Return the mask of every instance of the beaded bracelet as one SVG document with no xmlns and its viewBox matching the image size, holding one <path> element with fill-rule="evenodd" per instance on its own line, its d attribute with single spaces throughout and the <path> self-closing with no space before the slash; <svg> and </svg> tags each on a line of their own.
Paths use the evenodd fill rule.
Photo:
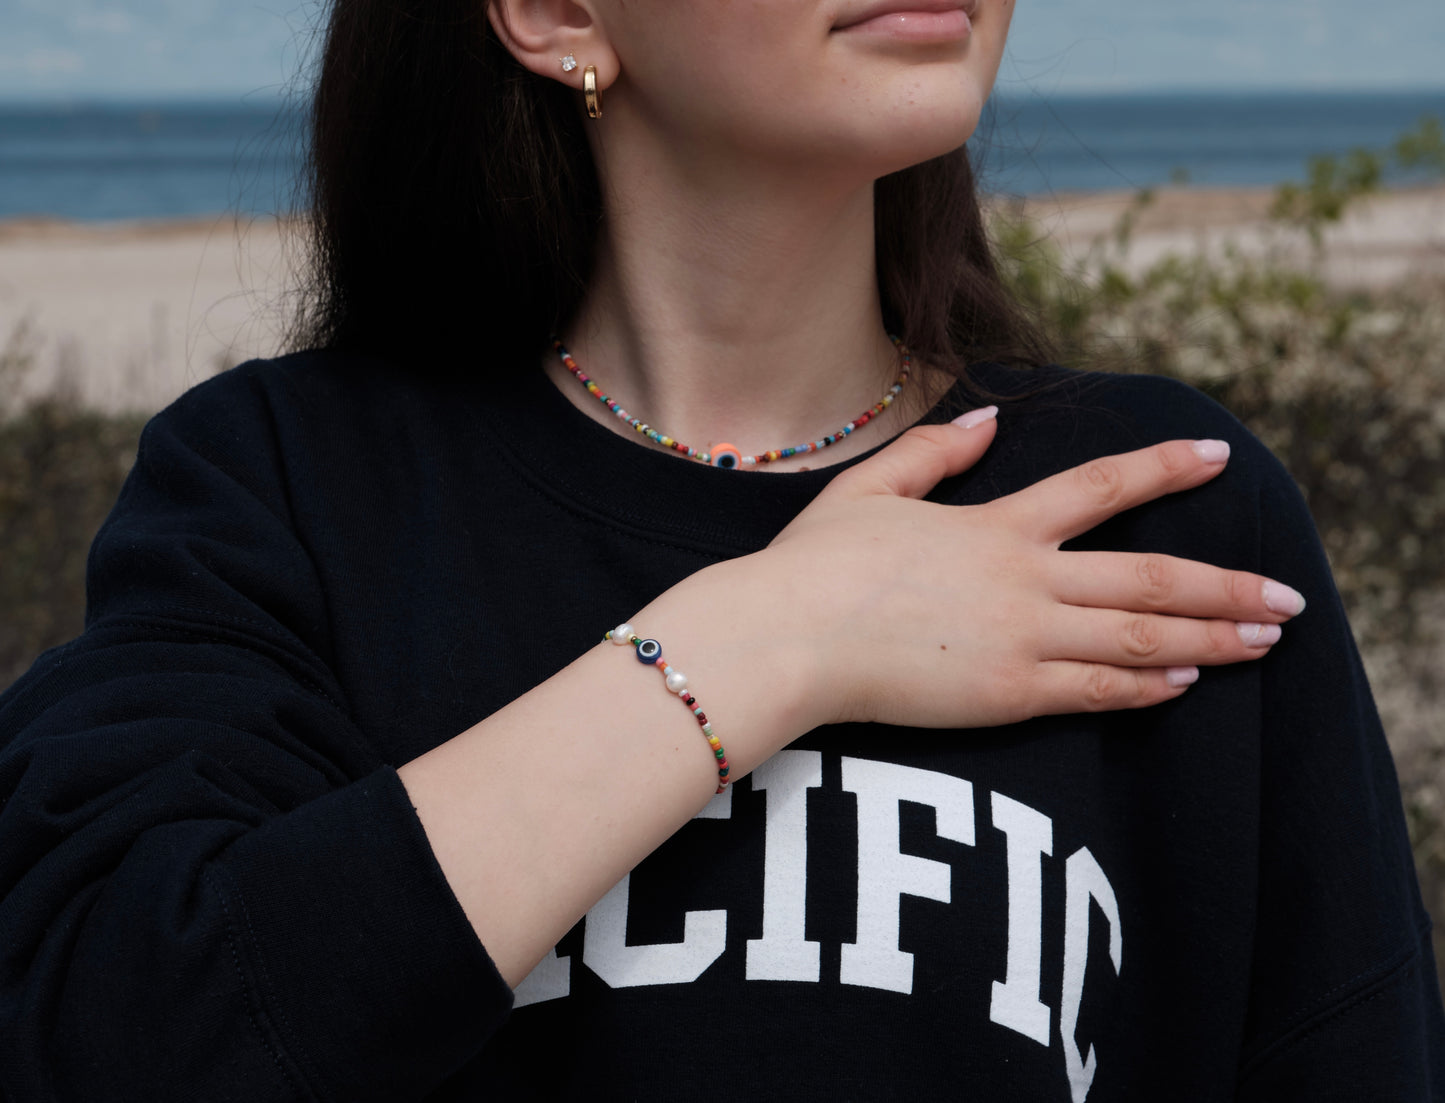
<svg viewBox="0 0 1445 1103">
<path fill-rule="evenodd" d="M 664 662 L 660 643 L 653 639 L 644 639 L 634 635 L 631 624 L 625 623 L 605 634 L 603 638 L 619 646 L 634 644 L 638 661 L 646 665 L 655 665 L 662 671 L 669 691 L 680 696 L 696 718 L 717 760 L 718 778 L 717 794 L 723 793 L 729 782 L 730 767 L 721 743 L 714 734 L 707 718 L 689 691 L 686 676 Z"/>
</svg>

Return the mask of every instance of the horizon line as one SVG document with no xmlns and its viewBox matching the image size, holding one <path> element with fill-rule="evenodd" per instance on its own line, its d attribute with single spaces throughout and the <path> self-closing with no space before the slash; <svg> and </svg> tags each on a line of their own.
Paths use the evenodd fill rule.
<svg viewBox="0 0 1445 1103">
<path fill-rule="evenodd" d="M 1204 96 L 1226 99 L 1264 95 L 1379 95 L 1406 94 L 1445 95 L 1445 83 L 1435 84 L 1328 85 L 1292 84 L 1271 84 L 1251 86 L 1171 85 L 1086 85 L 1058 87 L 1046 91 L 996 87 L 988 99 L 1048 99 L 1060 97 L 1131 98 L 1146 96 Z M 28 106 L 33 107 L 148 106 L 170 104 L 234 104 L 238 101 L 254 101 L 254 106 L 272 108 L 307 97 L 285 89 L 252 89 L 247 90 L 143 91 L 98 90 L 70 92 L 0 90 L 0 107 Z"/>
</svg>

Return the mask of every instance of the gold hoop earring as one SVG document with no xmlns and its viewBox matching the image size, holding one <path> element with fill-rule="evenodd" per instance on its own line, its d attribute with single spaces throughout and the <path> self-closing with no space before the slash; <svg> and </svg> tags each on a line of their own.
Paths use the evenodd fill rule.
<svg viewBox="0 0 1445 1103">
<path fill-rule="evenodd" d="M 595 119 L 600 118 L 602 111 L 598 91 L 596 66 L 588 65 L 584 70 L 584 91 L 587 113 L 590 118 Z"/>
</svg>

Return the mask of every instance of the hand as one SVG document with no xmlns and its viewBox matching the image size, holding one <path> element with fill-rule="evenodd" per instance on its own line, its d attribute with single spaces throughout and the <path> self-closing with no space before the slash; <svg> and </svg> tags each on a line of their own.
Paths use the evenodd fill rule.
<svg viewBox="0 0 1445 1103">
<path fill-rule="evenodd" d="M 916 426 L 875 456 L 842 473 L 760 553 L 756 567 L 792 598 L 789 637 L 817 659 L 813 703 L 819 722 L 872 721 L 919 727 L 972 727 L 1010 723 L 1038 715 L 1144 707 L 1176 697 L 1197 677 L 1199 664 L 1225 664 L 1261 657 L 1279 637 L 1278 624 L 1304 608 L 1298 593 L 1261 576 L 1160 555 L 1059 551 L 1059 545 L 1131 506 L 1203 483 L 1222 471 L 1229 452 L 1222 442 L 1175 441 L 1087 463 L 988 504 L 959 507 L 919 501 L 939 480 L 970 468 L 994 438 L 994 421 L 973 426 Z"/>
</svg>

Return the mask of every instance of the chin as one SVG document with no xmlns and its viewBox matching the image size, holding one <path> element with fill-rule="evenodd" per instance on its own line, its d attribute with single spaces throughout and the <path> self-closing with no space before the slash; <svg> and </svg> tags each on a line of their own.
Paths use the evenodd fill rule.
<svg viewBox="0 0 1445 1103">
<path fill-rule="evenodd" d="M 962 147 L 976 132 L 986 97 L 970 84 L 952 81 L 946 85 L 915 80 L 881 91 L 868 106 L 829 104 L 783 117 L 774 107 L 750 117 L 747 125 L 729 133 L 725 144 L 749 150 L 767 160 L 805 167 L 811 175 L 820 173 L 861 184 L 941 156 Z"/>
<path fill-rule="evenodd" d="M 924 111 L 915 106 L 899 114 L 882 136 L 866 145 L 876 157 L 875 178 L 942 156 L 964 145 L 976 132 L 981 114 L 982 103 L 955 102 L 943 109 Z"/>
</svg>

